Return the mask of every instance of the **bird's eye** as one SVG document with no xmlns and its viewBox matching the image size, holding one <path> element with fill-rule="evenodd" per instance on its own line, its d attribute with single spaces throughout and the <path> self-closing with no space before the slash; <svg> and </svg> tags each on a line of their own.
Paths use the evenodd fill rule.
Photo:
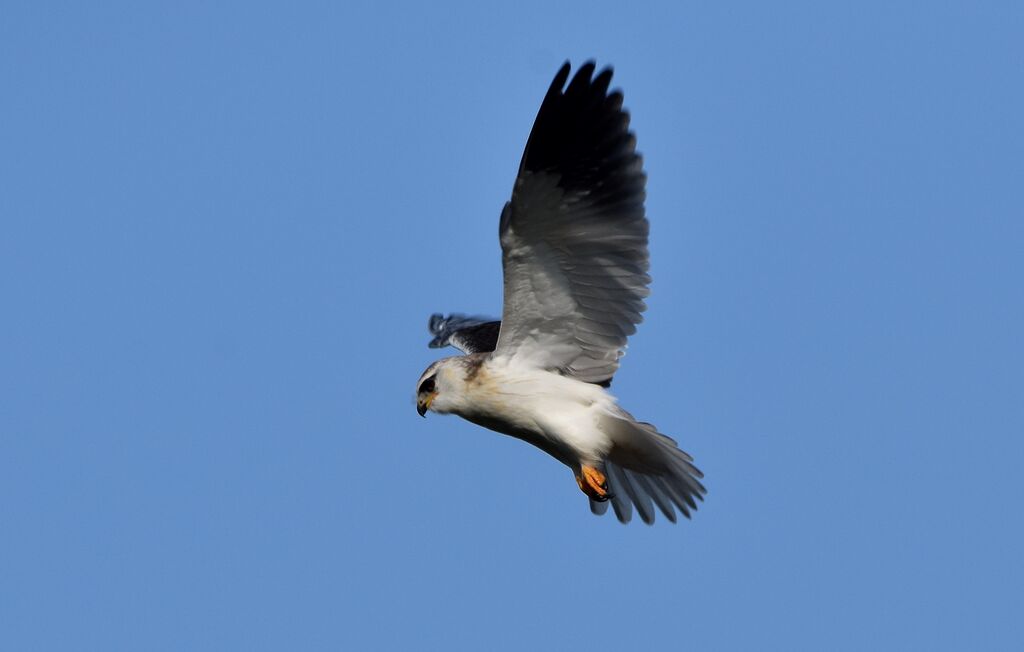
<svg viewBox="0 0 1024 652">
<path fill-rule="evenodd" d="M 426 379 L 422 382 L 419 388 L 418 393 L 433 393 L 435 390 L 435 376 L 432 375 Z"/>
</svg>

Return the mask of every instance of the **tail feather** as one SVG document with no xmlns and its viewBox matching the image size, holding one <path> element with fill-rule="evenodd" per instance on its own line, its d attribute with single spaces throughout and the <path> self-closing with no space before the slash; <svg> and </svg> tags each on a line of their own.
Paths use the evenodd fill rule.
<svg viewBox="0 0 1024 652">
<path fill-rule="evenodd" d="M 624 490 L 620 490 L 616 483 L 615 479 L 612 479 L 609 488 L 612 495 L 610 501 L 612 504 L 615 515 L 620 522 L 625 524 L 631 521 L 633 513 L 633 505 Z M 610 468 L 612 465 L 606 464 L 606 475 L 610 478 L 614 478 Z"/>
<path fill-rule="evenodd" d="M 616 475 L 618 480 L 612 487 L 613 492 L 616 486 L 621 486 L 629 497 L 635 507 L 643 522 L 649 525 L 654 523 L 655 513 L 653 503 L 651 497 L 634 481 L 636 476 L 629 471 L 620 467 L 615 466 Z"/>
<path fill-rule="evenodd" d="M 608 484 L 608 489 L 612 496 L 613 507 L 616 507 L 615 511 L 616 515 L 621 522 L 626 523 L 630 522 L 632 518 L 633 508 L 633 502 L 632 497 L 625 488 L 623 481 L 624 476 L 618 467 L 606 461 L 604 469 Z M 620 513 L 620 507 L 624 510 L 625 518 Z"/>
<path fill-rule="evenodd" d="M 688 519 L 697 508 L 697 501 L 702 501 L 706 490 L 699 480 L 704 475 L 693 464 L 693 458 L 679 448 L 674 440 L 658 432 L 652 424 L 637 422 L 627 415 L 611 417 L 602 423 L 603 430 L 611 436 L 614 445 L 605 462 L 605 471 L 609 481 L 609 489 L 613 495 L 612 504 L 619 521 L 626 523 L 631 519 L 633 505 L 645 523 L 652 524 L 655 518 L 655 504 L 670 522 L 676 522 L 676 509 Z"/>
<path fill-rule="evenodd" d="M 631 479 L 635 486 L 643 491 L 649 496 L 662 512 L 671 522 L 675 523 L 677 519 L 671 499 L 667 498 L 658 484 L 658 478 L 641 474 L 632 474 Z"/>
<path fill-rule="evenodd" d="M 664 494 L 668 497 L 683 516 L 689 520 L 691 517 L 691 510 L 690 503 L 694 502 L 687 496 L 682 496 L 670 486 L 666 480 L 662 478 L 656 478 L 658 484 Z M 696 509 L 695 502 L 692 509 Z"/>
</svg>

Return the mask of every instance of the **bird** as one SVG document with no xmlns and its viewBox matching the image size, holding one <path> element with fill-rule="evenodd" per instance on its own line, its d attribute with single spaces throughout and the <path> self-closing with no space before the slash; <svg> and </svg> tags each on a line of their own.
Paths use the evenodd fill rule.
<svg viewBox="0 0 1024 652">
<path fill-rule="evenodd" d="M 432 348 L 455 347 L 463 354 L 436 360 L 421 374 L 416 386 L 417 413 L 453 414 L 485 428 L 531 443 L 570 468 L 594 515 L 605 514 L 610 503 L 619 522 L 629 523 L 635 508 L 643 523 L 654 524 L 656 506 L 669 521 L 676 522 L 676 510 L 689 519 L 706 492 L 692 457 L 650 423 L 637 421 L 608 390 L 628 341 L 642 319 L 649 290 L 648 220 L 645 213 L 646 177 L 620 89 L 609 90 L 614 70 L 609 66 L 597 72 L 593 59 L 580 66 L 572 77 L 568 60 L 560 67 L 542 101 L 523 154 L 510 198 L 499 215 L 499 234 L 503 272 L 503 306 L 500 320 L 461 314 L 433 314 L 428 321 Z"/>
</svg>

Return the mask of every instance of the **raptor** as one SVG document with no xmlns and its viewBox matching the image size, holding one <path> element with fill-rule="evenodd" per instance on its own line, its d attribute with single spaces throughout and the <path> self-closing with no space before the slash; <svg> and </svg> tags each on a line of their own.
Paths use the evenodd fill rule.
<svg viewBox="0 0 1024 652">
<path fill-rule="evenodd" d="M 544 98 L 525 149 L 511 197 L 502 210 L 499 225 L 503 267 L 504 300 L 501 320 L 437 314 L 430 317 L 431 347 L 454 346 L 464 354 L 435 361 L 422 374 L 415 389 L 418 413 L 454 414 L 486 428 L 527 441 L 569 467 L 595 514 L 604 514 L 610 504 L 621 523 L 630 522 L 634 507 L 644 522 L 653 524 L 656 507 L 673 523 L 677 511 L 688 518 L 706 492 L 692 458 L 650 424 L 638 421 L 620 406 L 608 390 L 630 336 L 637 330 L 649 291 L 648 221 L 644 209 L 646 179 L 620 91 L 609 90 L 613 70 L 585 62 L 571 79 L 568 61 L 560 68 Z"/>
</svg>

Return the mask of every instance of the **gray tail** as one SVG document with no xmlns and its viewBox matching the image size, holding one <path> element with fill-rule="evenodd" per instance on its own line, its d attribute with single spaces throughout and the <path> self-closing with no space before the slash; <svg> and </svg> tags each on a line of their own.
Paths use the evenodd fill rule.
<svg viewBox="0 0 1024 652">
<path fill-rule="evenodd" d="M 613 423 L 604 422 L 615 444 L 605 463 L 605 473 L 612 498 L 606 502 L 590 502 L 592 513 L 604 514 L 610 501 L 619 521 L 626 524 L 631 520 L 634 506 L 644 524 L 654 524 L 656 506 L 670 522 L 676 522 L 676 510 L 688 519 L 707 491 L 700 481 L 704 474 L 694 466 L 692 457 L 680 448 L 673 439 L 659 433 L 652 424 L 635 421 L 626 414 L 624 418 L 615 418 Z"/>
</svg>

